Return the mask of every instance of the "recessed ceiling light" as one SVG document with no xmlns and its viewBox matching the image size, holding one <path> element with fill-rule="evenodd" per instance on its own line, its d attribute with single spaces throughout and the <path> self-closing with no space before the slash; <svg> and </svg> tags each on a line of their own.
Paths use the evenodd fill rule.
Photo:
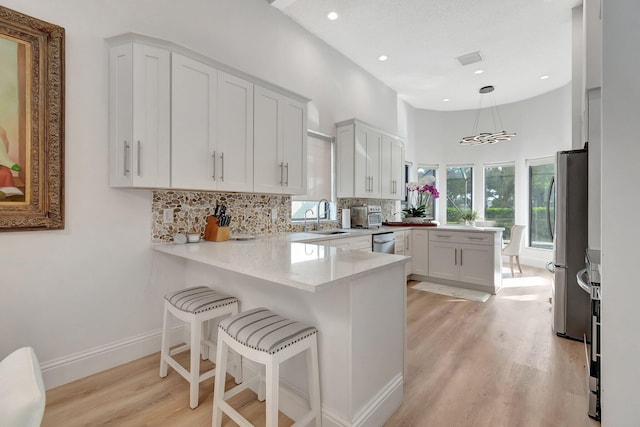
<svg viewBox="0 0 640 427">
<path fill-rule="evenodd" d="M 387 60 L 389 58 L 385 55 L 380 55 L 378 58 L 379 61 L 383 61 L 383 62 Z"/>
<path fill-rule="evenodd" d="M 338 18 L 338 14 L 334 11 L 330 11 L 332 12 L 328 13 L 327 18 L 332 21 L 337 19 Z"/>
<path fill-rule="evenodd" d="M 474 73 L 477 74 L 481 74 L 485 71 L 481 69 L 476 70 Z"/>
<path fill-rule="evenodd" d="M 540 77 L 541 80 L 545 80 L 549 78 L 551 76 L 545 75 L 544 75 Z"/>
<path fill-rule="evenodd" d="M 445 102 L 449 102 L 451 100 L 449 98 L 445 98 L 441 101 Z"/>
</svg>

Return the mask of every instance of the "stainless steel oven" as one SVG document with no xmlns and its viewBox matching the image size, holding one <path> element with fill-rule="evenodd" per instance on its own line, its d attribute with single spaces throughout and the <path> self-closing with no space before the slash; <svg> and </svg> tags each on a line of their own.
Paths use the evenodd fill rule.
<svg viewBox="0 0 640 427">
<path fill-rule="evenodd" d="M 395 232 L 384 232 L 386 233 L 374 234 L 372 236 L 372 248 L 373 252 L 382 253 L 395 254 Z"/>
<path fill-rule="evenodd" d="M 587 366 L 589 367 L 589 398 L 588 414 L 592 419 L 601 420 L 601 408 L 600 404 L 601 400 L 601 291 L 600 268 L 600 250 L 587 249 L 585 258 L 586 262 L 586 268 L 577 273 L 578 285 L 589 294 L 591 320 L 590 324 L 591 342 L 590 346 L 587 352 L 589 358 Z"/>
</svg>

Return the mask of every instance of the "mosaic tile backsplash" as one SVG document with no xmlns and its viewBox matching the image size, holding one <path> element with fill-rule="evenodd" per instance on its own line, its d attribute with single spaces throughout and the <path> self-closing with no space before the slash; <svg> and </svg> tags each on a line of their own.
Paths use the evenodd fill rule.
<svg viewBox="0 0 640 427">
<path fill-rule="evenodd" d="M 303 222 L 291 222 L 291 197 L 287 195 L 280 195 L 241 193 L 227 193 L 196 191 L 155 190 L 152 194 L 152 242 L 170 242 L 177 233 L 200 233 L 203 238 L 206 224 L 206 217 L 213 214 L 216 204 L 227 206 L 227 213 L 233 217 L 230 226 L 230 234 L 243 234 L 264 235 L 282 232 L 294 232 L 303 230 Z M 357 199 L 338 199 L 337 218 L 341 218 L 341 210 L 355 205 L 374 204 L 382 206 L 384 219 L 388 221 L 398 221 L 396 213 L 400 211 L 400 201 Z M 339 221 L 322 221 L 321 229 L 339 228 L 341 225 Z M 174 209 L 173 223 L 164 223 L 164 214 L 166 209 Z M 272 222 L 271 215 L 272 209 L 276 210 L 276 218 Z"/>
</svg>

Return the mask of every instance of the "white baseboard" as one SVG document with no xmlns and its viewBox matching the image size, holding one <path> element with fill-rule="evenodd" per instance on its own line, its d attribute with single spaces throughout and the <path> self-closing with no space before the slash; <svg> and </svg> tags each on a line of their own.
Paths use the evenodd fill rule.
<svg viewBox="0 0 640 427">
<path fill-rule="evenodd" d="M 126 363 L 159 351 L 161 347 L 161 329 L 132 337 L 88 350 L 41 363 L 43 382 L 47 390 Z M 180 325 L 171 329 L 169 337 L 171 346 L 182 341 L 184 327 Z"/>
<path fill-rule="evenodd" d="M 357 413 L 352 424 L 353 426 L 364 427 L 371 427 L 383 425 L 385 421 L 389 419 L 395 410 L 401 405 L 403 397 L 403 376 L 399 373 L 382 389 L 370 401 L 362 410 Z"/>
</svg>

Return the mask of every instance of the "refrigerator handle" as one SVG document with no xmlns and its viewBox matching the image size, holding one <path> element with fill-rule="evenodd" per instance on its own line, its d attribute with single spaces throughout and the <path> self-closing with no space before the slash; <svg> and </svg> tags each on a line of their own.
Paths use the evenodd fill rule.
<svg viewBox="0 0 640 427">
<path fill-rule="evenodd" d="M 551 210 L 550 212 L 551 204 L 551 200 L 553 188 L 555 184 L 555 177 L 552 177 L 549 185 L 547 197 L 547 207 L 546 211 L 547 215 L 547 223 L 551 241 L 553 241 L 555 236 L 554 235 L 553 230 L 551 224 Z"/>
</svg>

